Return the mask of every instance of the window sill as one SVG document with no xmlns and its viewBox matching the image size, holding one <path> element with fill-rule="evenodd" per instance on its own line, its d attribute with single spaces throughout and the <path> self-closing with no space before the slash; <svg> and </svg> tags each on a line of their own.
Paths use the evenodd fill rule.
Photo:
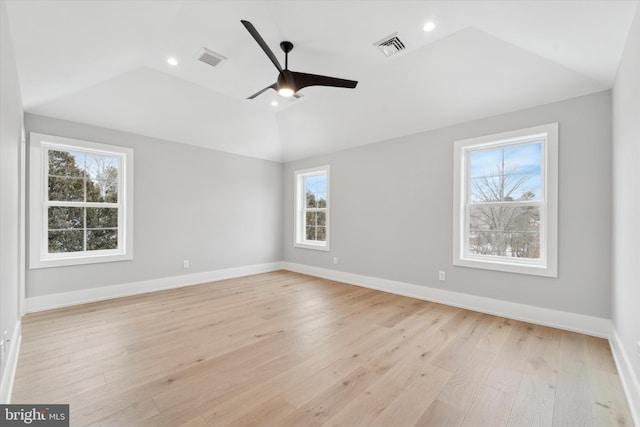
<svg viewBox="0 0 640 427">
<path fill-rule="evenodd" d="M 480 259 L 458 258 L 454 260 L 453 264 L 457 266 L 490 270 L 520 274 L 541 276 L 557 278 L 557 269 L 553 266 L 537 264 L 533 264 L 524 262 L 513 262 L 490 259 Z"/>
<path fill-rule="evenodd" d="M 305 243 L 300 243 L 296 242 L 298 243 L 294 243 L 294 247 L 299 248 L 305 249 L 309 249 L 323 251 L 330 251 L 328 243 L 323 244 Z"/>
<path fill-rule="evenodd" d="M 133 253 L 115 253 L 113 254 L 96 254 L 77 256 L 65 256 L 31 260 L 29 267 L 29 269 L 35 269 L 55 267 L 69 266 L 90 264 L 131 260 L 133 259 Z"/>
</svg>

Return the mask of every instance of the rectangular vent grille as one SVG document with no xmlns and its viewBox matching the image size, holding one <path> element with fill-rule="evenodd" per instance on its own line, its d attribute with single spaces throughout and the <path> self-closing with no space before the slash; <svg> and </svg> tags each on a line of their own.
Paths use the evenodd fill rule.
<svg viewBox="0 0 640 427">
<path fill-rule="evenodd" d="M 388 57 L 393 55 L 405 49 L 406 48 L 404 44 L 398 37 L 397 32 L 373 44 L 381 50 L 384 55 Z"/>
<path fill-rule="evenodd" d="M 196 57 L 197 59 L 214 67 L 227 58 L 222 55 L 212 51 L 204 47 L 197 53 Z"/>
</svg>

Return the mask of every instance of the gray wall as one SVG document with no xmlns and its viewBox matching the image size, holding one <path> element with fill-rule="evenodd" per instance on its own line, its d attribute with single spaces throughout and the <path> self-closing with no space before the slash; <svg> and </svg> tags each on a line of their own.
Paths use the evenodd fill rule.
<svg viewBox="0 0 640 427">
<path fill-rule="evenodd" d="M 0 335 L 6 330 L 9 334 L 10 346 L 16 345 L 17 339 L 13 335 L 16 325 L 19 320 L 19 277 L 20 248 L 19 237 L 20 224 L 19 215 L 19 199 L 20 182 L 19 171 L 22 128 L 22 102 L 15 58 L 11 40 L 6 9 L 6 5 L 3 1 L 0 5 L 0 62 L 0 141 Z M 0 367 L 0 378 L 4 378 L 7 357 Z"/>
<path fill-rule="evenodd" d="M 640 8 L 638 8 L 626 45 L 613 90 L 613 210 L 613 275 L 612 318 L 613 326 L 619 338 L 619 343 L 625 352 L 636 380 L 636 384 L 640 384 L 640 358 L 637 354 L 636 346 L 640 344 L 640 247 L 640 157 Z M 640 410 L 640 399 L 635 404 L 636 412 Z M 640 398 L 640 389 L 636 389 L 636 396 Z M 635 414 L 640 417 L 640 412 Z"/>
<path fill-rule="evenodd" d="M 34 115 L 25 114 L 25 125 L 27 132 L 36 132 L 134 148 L 134 260 L 78 266 L 27 270 L 27 297 L 112 285 L 277 261 L 282 260 L 282 164 L 250 158 L 123 132 Z M 190 269 L 182 269 L 182 259 L 190 259 Z"/>
<path fill-rule="evenodd" d="M 606 318 L 610 316 L 611 246 L 611 92 L 600 93 L 357 148 L 286 164 L 284 172 L 284 260 L 291 262 L 432 287 L 548 308 Z M 557 279 L 452 266 L 452 233 L 453 141 L 559 121 L 559 263 Z M 331 164 L 331 252 L 323 252 L 293 247 L 293 170 Z M 438 269 L 447 271 L 447 282 L 438 282 Z M 332 265 L 333 256 L 339 257 L 339 265 Z"/>
</svg>

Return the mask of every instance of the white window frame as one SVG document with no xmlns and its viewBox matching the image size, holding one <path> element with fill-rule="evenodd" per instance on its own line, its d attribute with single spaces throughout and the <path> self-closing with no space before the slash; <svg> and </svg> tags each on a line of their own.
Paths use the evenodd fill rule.
<svg viewBox="0 0 640 427">
<path fill-rule="evenodd" d="M 294 171 L 295 205 L 295 219 L 294 242 L 294 247 L 326 251 L 330 251 L 330 165 L 323 166 Z M 306 177 L 326 175 L 327 183 L 327 191 L 326 208 L 311 209 L 315 211 L 325 210 L 326 214 L 326 241 L 306 240 L 306 213 L 309 209 L 305 207 L 306 195 L 304 185 L 304 181 Z"/>
<path fill-rule="evenodd" d="M 128 260 L 133 259 L 133 149 L 129 148 L 31 132 L 30 136 L 29 189 L 29 269 L 87 264 Z M 66 151 L 76 151 L 120 157 L 122 163 L 118 175 L 118 203 L 113 206 L 118 208 L 118 249 L 93 251 L 61 253 L 48 253 L 48 205 L 47 184 L 48 159 L 47 152 L 50 148 Z"/>
<path fill-rule="evenodd" d="M 558 194 L 558 122 L 544 125 L 468 139 L 455 141 L 454 146 L 453 249 L 453 264 L 459 266 L 550 277 L 557 277 Z M 477 149 L 497 148 L 525 143 L 534 140 L 542 142 L 542 159 L 541 172 L 542 188 L 541 201 L 534 203 L 540 207 L 540 260 L 535 260 L 510 257 L 470 254 L 468 248 L 468 200 L 470 196 L 468 181 L 469 170 L 468 153 Z"/>
</svg>

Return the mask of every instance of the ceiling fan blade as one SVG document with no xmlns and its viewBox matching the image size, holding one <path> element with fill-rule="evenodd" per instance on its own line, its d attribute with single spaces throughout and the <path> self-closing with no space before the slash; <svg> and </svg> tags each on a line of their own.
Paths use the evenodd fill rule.
<svg viewBox="0 0 640 427">
<path fill-rule="evenodd" d="M 332 77 L 298 72 L 291 72 L 295 83 L 296 91 L 307 86 L 325 86 L 345 88 L 350 88 L 352 89 L 356 87 L 358 82 L 356 81 Z"/>
<path fill-rule="evenodd" d="M 280 72 L 283 70 L 275 55 L 268 46 L 264 40 L 253 25 L 253 24 L 245 20 L 241 20 L 241 22 L 256 41 L 265 53 Z"/>
<path fill-rule="evenodd" d="M 250 96 L 246 99 L 253 99 L 269 89 L 273 89 L 276 90 L 276 88 L 277 84 L 275 82 L 273 85 L 266 87 L 265 88 Z"/>
</svg>

